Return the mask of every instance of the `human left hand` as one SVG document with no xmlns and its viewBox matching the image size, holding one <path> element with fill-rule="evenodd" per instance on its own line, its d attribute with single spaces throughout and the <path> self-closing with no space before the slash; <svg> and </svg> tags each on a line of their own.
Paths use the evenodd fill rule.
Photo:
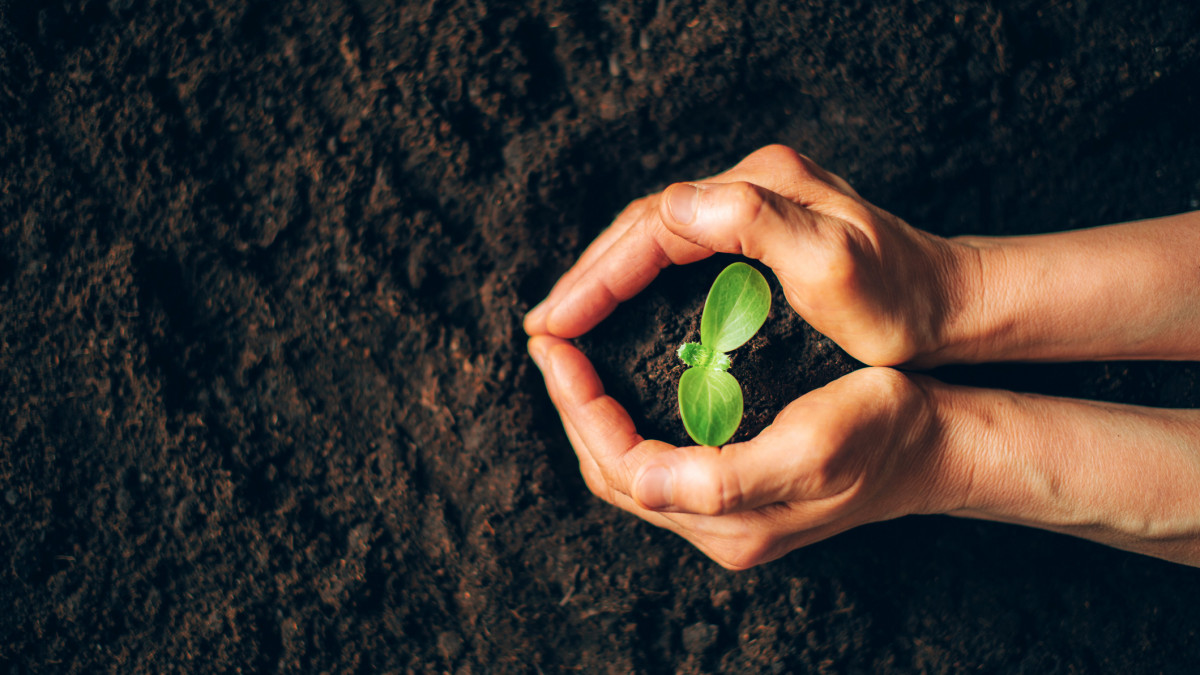
<svg viewBox="0 0 1200 675">
<path fill-rule="evenodd" d="M 590 490 L 601 498 L 652 523 L 676 532 L 724 567 L 738 571 L 775 559 L 794 549 L 860 525 L 916 513 L 944 512 L 957 506 L 959 482 L 940 457 L 940 426 L 924 387 L 934 381 L 886 368 L 864 368 L 794 400 L 756 439 L 721 447 L 680 447 L 640 437 L 624 407 L 607 395 L 590 361 L 567 340 L 545 335 L 531 338 L 528 349 L 541 370 Z"/>
</svg>

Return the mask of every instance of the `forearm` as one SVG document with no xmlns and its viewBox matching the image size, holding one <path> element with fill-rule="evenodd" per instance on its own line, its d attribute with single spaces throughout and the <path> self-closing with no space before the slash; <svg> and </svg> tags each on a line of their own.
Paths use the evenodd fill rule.
<svg viewBox="0 0 1200 675">
<path fill-rule="evenodd" d="M 1053 234 L 1006 238 L 964 237 L 953 240 L 960 258 L 956 306 L 949 315 L 943 349 L 935 360 L 941 362 L 1040 361 L 1132 359 L 1200 360 L 1200 211 L 1157 219 Z"/>
<path fill-rule="evenodd" d="M 951 496 L 944 511 L 954 515 L 1021 524 L 1082 537 L 1112 546 L 1200 567 L 1200 411 L 1155 409 L 952 386 L 927 380 L 939 425 L 944 493 Z"/>
</svg>

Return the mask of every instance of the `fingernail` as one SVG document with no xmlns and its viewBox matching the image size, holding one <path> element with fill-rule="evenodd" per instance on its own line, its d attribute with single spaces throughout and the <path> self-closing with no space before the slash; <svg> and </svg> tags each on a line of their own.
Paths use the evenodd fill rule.
<svg viewBox="0 0 1200 675">
<path fill-rule="evenodd" d="M 637 492 L 638 501 L 648 509 L 659 509 L 667 507 L 672 504 L 673 477 L 670 469 L 662 466 L 655 466 L 646 470 L 638 481 Z"/>
<path fill-rule="evenodd" d="M 691 184 L 680 184 L 670 190 L 668 197 L 668 208 L 673 218 L 680 224 L 690 224 L 695 218 L 697 208 L 699 188 Z"/>
</svg>

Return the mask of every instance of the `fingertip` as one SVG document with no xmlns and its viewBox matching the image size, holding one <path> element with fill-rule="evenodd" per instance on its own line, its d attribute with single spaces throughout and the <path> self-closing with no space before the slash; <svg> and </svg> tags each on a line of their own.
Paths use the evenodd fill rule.
<svg viewBox="0 0 1200 675">
<path fill-rule="evenodd" d="M 545 367 L 547 352 L 549 348 L 549 338 L 542 335 L 536 335 L 527 340 L 527 349 L 531 357 L 540 370 L 545 371 Z"/>
<path fill-rule="evenodd" d="M 562 316 L 564 307 L 570 307 L 569 302 L 565 303 L 559 302 L 552 308 L 548 308 L 544 313 L 543 323 L 546 333 L 557 336 L 569 338 L 578 337 L 567 333 L 562 330 L 564 323 Z M 569 296 L 566 300 L 570 301 Z"/>
<path fill-rule="evenodd" d="M 546 311 L 543 321 L 544 332 L 560 338 L 573 339 L 582 335 L 592 328 L 598 321 L 608 315 L 616 305 L 616 301 L 610 299 L 608 303 L 596 300 L 597 293 L 587 286 L 581 286 L 571 290 L 569 294 Z"/>
<path fill-rule="evenodd" d="M 546 332 L 546 317 L 549 312 L 548 300 L 544 300 L 531 309 L 525 316 L 523 320 L 523 328 L 526 334 L 531 336 L 545 334 Z"/>
<path fill-rule="evenodd" d="M 664 194 L 661 218 L 667 228 L 680 237 L 712 251 L 748 255 L 743 249 L 745 230 L 757 219 L 764 201 L 760 187 L 740 180 L 732 183 L 677 184 L 670 186 Z M 685 211 L 686 215 L 681 218 L 680 213 Z"/>
<path fill-rule="evenodd" d="M 664 197 L 662 201 L 668 222 L 680 226 L 686 226 L 692 224 L 695 219 L 700 199 L 700 185 L 691 183 L 679 183 L 669 186 L 664 192 Z"/>
</svg>

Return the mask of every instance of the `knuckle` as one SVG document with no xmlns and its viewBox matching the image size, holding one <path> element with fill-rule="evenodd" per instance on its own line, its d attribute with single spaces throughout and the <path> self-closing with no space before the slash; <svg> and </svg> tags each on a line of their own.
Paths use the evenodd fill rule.
<svg viewBox="0 0 1200 675">
<path fill-rule="evenodd" d="M 866 369 L 863 375 L 871 383 L 886 394 L 896 394 L 913 386 L 911 380 L 900 371 L 890 368 L 875 367 Z"/>
<path fill-rule="evenodd" d="M 729 184 L 728 188 L 730 201 L 736 206 L 739 219 L 745 222 L 751 222 L 757 219 L 766 205 L 766 200 L 761 187 L 749 182 L 742 181 Z"/>
<path fill-rule="evenodd" d="M 597 497 L 607 502 L 612 503 L 612 491 L 609 485 L 599 470 L 594 468 L 582 467 L 581 472 L 583 476 L 585 484 L 591 493 Z"/>
<path fill-rule="evenodd" d="M 787 146 L 777 144 L 764 147 L 749 156 L 747 160 L 777 176 L 783 176 L 795 184 L 794 188 L 798 194 L 807 195 L 815 200 L 826 199 L 835 195 L 857 197 L 857 193 L 844 178 L 825 169 L 809 157 Z"/>
<path fill-rule="evenodd" d="M 720 516 L 737 511 L 743 501 L 744 496 L 738 476 L 732 471 L 723 471 L 716 474 L 710 483 L 705 484 L 697 496 L 696 510 L 699 514 L 711 516 Z"/>
<path fill-rule="evenodd" d="M 841 487 L 834 459 L 838 454 L 827 449 L 840 446 L 841 439 L 822 446 L 823 451 L 816 453 L 804 475 L 805 491 L 810 498 L 818 498 L 834 494 L 839 491 Z"/>
<path fill-rule="evenodd" d="M 795 431 L 796 446 L 803 449 L 802 459 L 797 460 L 797 489 L 808 498 L 824 496 L 836 492 L 841 483 L 840 459 L 842 455 L 841 451 L 848 441 L 849 430 L 843 425 L 819 424 L 805 424 Z"/>
<path fill-rule="evenodd" d="M 771 560 L 775 541 L 774 537 L 763 535 L 749 534 L 743 537 L 727 542 L 720 546 L 711 557 L 724 568 L 730 571 L 745 571 Z"/>
<path fill-rule="evenodd" d="M 633 213 L 640 213 L 656 205 L 658 197 L 657 195 L 648 195 L 634 199 L 627 205 L 623 211 Z"/>
<path fill-rule="evenodd" d="M 627 204 L 614 220 L 614 225 L 625 225 L 642 220 L 647 213 L 657 210 L 658 201 L 660 196 L 657 194 L 637 198 Z"/>
<path fill-rule="evenodd" d="M 745 571 L 753 567 L 758 563 L 754 562 L 743 562 L 743 561 L 731 558 L 721 558 L 719 557 L 714 559 L 720 566 L 728 571 L 737 572 Z"/>
<path fill-rule="evenodd" d="M 826 171 L 828 180 L 833 186 L 845 193 L 853 197 L 857 197 L 858 193 L 848 181 L 839 175 Z"/>
<path fill-rule="evenodd" d="M 880 226 L 873 211 L 860 201 L 848 196 L 840 196 L 833 205 L 833 215 L 845 221 L 853 224 L 869 235 L 875 236 Z"/>
<path fill-rule="evenodd" d="M 761 252 L 756 250 L 757 237 L 749 234 L 760 228 L 771 208 L 764 188 L 747 182 L 730 183 L 727 188 L 727 206 L 730 219 L 728 223 L 730 229 L 726 232 L 740 249 L 734 252 L 753 257 L 760 257 Z"/>
<path fill-rule="evenodd" d="M 912 378 L 900 371 L 889 367 L 872 367 L 865 369 L 863 375 L 868 385 L 874 388 L 880 400 L 906 402 L 925 401 L 925 392 Z"/>
<path fill-rule="evenodd" d="M 818 277 L 829 290 L 838 291 L 854 290 L 859 285 L 861 272 L 859 252 L 862 247 L 855 234 L 851 229 L 844 227 L 832 227 L 825 230 L 822 235 L 823 244 L 818 248 L 819 254 L 811 261 L 812 268 Z"/>
<path fill-rule="evenodd" d="M 810 159 L 788 146 L 780 144 L 772 144 L 762 148 L 751 155 L 755 160 L 771 167 L 782 173 L 812 176 L 815 165 Z"/>
</svg>

